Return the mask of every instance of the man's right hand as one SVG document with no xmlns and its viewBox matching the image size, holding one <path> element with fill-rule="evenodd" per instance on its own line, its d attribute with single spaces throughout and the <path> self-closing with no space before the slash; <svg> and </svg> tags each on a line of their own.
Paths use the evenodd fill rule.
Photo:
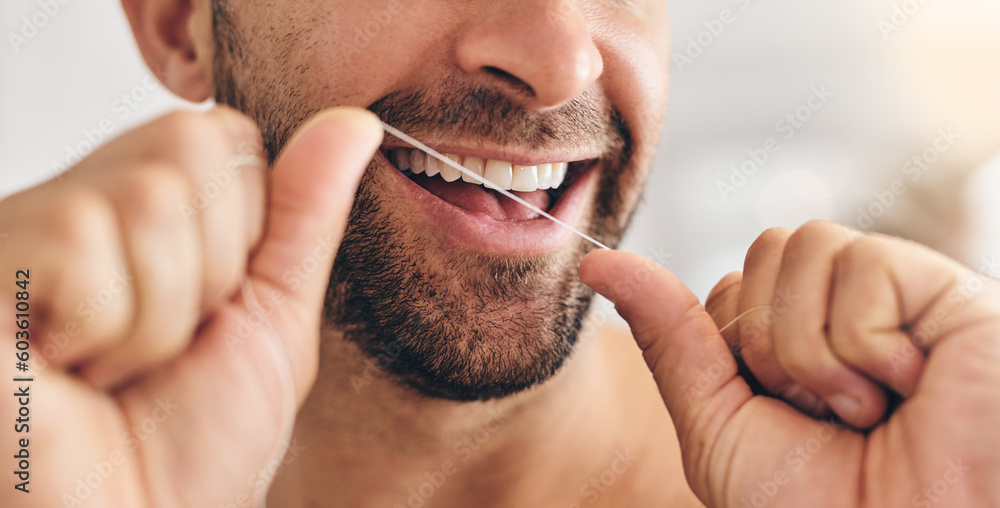
<svg viewBox="0 0 1000 508">
<path fill-rule="evenodd" d="M 264 468 L 279 439 L 285 403 L 266 322 L 277 332 L 294 376 L 296 407 L 304 400 L 316 374 L 321 310 L 332 262 L 342 235 L 358 181 L 382 136 L 376 117 L 360 110 L 339 109 L 319 114 L 293 137 L 269 174 L 262 162 L 257 126 L 227 107 L 203 114 L 173 113 L 110 142 L 65 175 L 0 202 L 0 279 L 3 391 L 29 386 L 30 432 L 17 433 L 13 424 L 21 405 L 10 393 L 0 398 L 3 418 L 0 443 L 5 471 L 0 506 L 38 507 L 69 506 L 158 507 L 248 505 L 274 468 Z M 33 383 L 11 383 L 17 328 L 12 319 L 17 301 L 16 271 L 28 270 L 29 336 Z M 30 493 L 15 491 L 10 471 L 21 439 L 30 439 Z M 239 288 L 249 282 L 266 317 L 247 309 Z"/>
</svg>

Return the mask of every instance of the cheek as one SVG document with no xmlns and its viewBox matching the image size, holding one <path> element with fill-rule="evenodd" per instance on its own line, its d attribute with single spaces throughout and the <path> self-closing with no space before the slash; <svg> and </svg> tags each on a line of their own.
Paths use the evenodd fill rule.
<svg viewBox="0 0 1000 508">
<path fill-rule="evenodd" d="M 310 44 L 301 51 L 308 67 L 302 78 L 304 87 L 310 95 L 326 104 L 351 105 L 365 107 L 389 93 L 405 87 L 407 82 L 432 81 L 445 62 L 437 61 L 446 57 L 453 22 L 442 9 L 444 3 L 439 1 L 374 0 L 364 1 L 339 2 L 334 7 L 327 3 L 321 4 L 322 12 L 318 12 L 309 34 Z"/>
<path fill-rule="evenodd" d="M 658 144 L 667 107 L 669 84 L 669 44 L 663 42 L 669 36 L 665 27 L 661 34 L 648 34 L 644 36 L 630 34 L 617 36 L 607 47 L 605 54 L 605 74 L 601 82 L 606 94 L 621 114 L 632 136 L 633 148 L 633 166 L 623 178 L 621 190 L 623 201 L 630 205 L 635 202 L 647 177 L 655 150 Z"/>
<path fill-rule="evenodd" d="M 605 72 L 602 83 L 608 96 L 626 118 L 626 122 L 631 126 L 642 127 L 633 135 L 643 135 L 648 128 L 659 130 L 666 108 L 669 84 L 669 32 L 666 27 L 659 30 L 648 28 L 640 32 L 623 30 L 605 43 Z"/>
</svg>

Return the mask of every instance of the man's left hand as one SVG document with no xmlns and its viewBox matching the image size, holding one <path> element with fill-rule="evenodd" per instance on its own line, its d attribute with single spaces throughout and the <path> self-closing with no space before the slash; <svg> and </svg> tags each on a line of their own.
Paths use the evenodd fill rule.
<svg viewBox="0 0 1000 508">
<path fill-rule="evenodd" d="M 997 506 L 1000 497 L 1000 363 L 1000 284 L 922 246 L 886 236 L 861 234 L 833 224 L 812 222 L 794 232 L 774 228 L 761 235 L 747 254 L 744 272 L 728 275 L 715 287 L 704 306 L 674 275 L 643 257 L 621 252 L 601 251 L 589 254 L 580 265 L 580 279 L 614 302 L 630 325 L 678 430 L 688 482 L 700 499 L 711 508 L 831 506 Z M 737 318 L 735 326 L 718 330 Z"/>
</svg>

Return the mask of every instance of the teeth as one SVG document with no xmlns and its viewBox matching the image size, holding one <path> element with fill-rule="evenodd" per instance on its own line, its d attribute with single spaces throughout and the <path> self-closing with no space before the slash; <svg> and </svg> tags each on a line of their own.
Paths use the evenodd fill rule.
<svg viewBox="0 0 1000 508">
<path fill-rule="evenodd" d="M 463 164 L 463 166 L 482 177 L 483 177 L 485 168 L 485 162 L 482 158 L 476 157 L 465 157 Z M 469 176 L 463 173 L 462 178 L 463 181 L 476 184 L 480 184 L 481 182 L 476 180 Z"/>
<path fill-rule="evenodd" d="M 425 169 L 426 155 L 424 152 L 417 150 L 413 150 L 410 154 L 409 161 L 412 167 L 411 169 L 414 174 L 419 174 L 424 173 Z"/>
<path fill-rule="evenodd" d="M 436 158 L 431 156 L 425 156 L 425 172 L 427 176 L 434 176 L 440 173 L 441 167 L 445 165 Z"/>
<path fill-rule="evenodd" d="M 462 172 L 455 168 L 440 161 L 436 161 L 440 164 L 440 175 L 448 182 L 453 182 L 461 178 Z M 461 157 L 454 155 L 446 155 L 446 157 L 461 166 Z"/>
<path fill-rule="evenodd" d="M 538 179 L 536 166 L 521 166 L 515 165 L 513 168 L 513 176 L 511 185 L 511 189 L 515 191 L 521 191 L 530 192 L 538 189 Z"/>
<path fill-rule="evenodd" d="M 486 187 L 525 192 L 558 188 L 565 179 L 568 168 L 568 162 L 540 164 L 536 166 L 521 166 L 498 160 L 487 160 L 477 157 L 462 157 L 450 154 L 443 154 L 450 160 L 483 177 Z M 415 174 L 425 174 L 432 177 L 438 175 L 448 182 L 462 181 L 475 184 L 480 183 L 457 169 L 417 149 L 395 149 L 388 153 L 391 161 L 400 170 L 409 170 Z"/>
<path fill-rule="evenodd" d="M 552 177 L 552 164 L 542 164 L 537 166 L 538 184 L 538 189 L 548 189 L 551 187 Z"/>
<path fill-rule="evenodd" d="M 484 178 L 490 183 L 486 185 L 489 188 L 495 187 L 506 190 L 510 190 L 513 176 L 513 168 L 512 163 L 494 160 L 489 160 L 486 164 Z"/>
<path fill-rule="evenodd" d="M 559 163 L 554 163 L 552 166 L 552 173 L 551 188 L 558 188 L 563 182 L 565 178 L 568 167 L 568 163 L 563 162 Z"/>
<path fill-rule="evenodd" d="M 404 149 L 397 149 L 392 151 L 393 161 L 398 169 L 403 170 L 407 170 L 411 168 L 410 159 L 409 155 L 408 150 Z"/>
</svg>

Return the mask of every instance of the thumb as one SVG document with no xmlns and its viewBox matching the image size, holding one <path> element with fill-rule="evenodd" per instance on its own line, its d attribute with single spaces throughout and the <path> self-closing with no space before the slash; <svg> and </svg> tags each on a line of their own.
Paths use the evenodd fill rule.
<svg viewBox="0 0 1000 508">
<path fill-rule="evenodd" d="M 299 128 L 275 163 L 271 176 L 269 200 L 263 237 L 249 265 L 249 281 L 258 295 L 279 294 L 281 303 L 269 318 L 281 340 L 295 375 L 296 392 L 300 403 L 315 374 L 321 312 L 334 258 L 342 238 L 359 180 L 382 139 L 380 122 L 373 114 L 357 108 L 336 108 L 322 112 Z"/>
<path fill-rule="evenodd" d="M 690 290 L 671 273 L 654 262 L 635 254 L 606 250 L 592 252 L 583 259 L 579 268 L 580 280 L 613 302 L 621 316 L 627 321 L 659 388 L 660 393 L 675 424 L 683 451 L 685 467 L 690 484 L 701 499 L 708 499 L 706 472 L 708 468 L 709 454 L 728 421 L 752 395 L 745 381 L 737 375 L 737 364 L 711 317 Z"/>
<path fill-rule="evenodd" d="M 270 190 L 264 235 L 249 267 L 249 276 L 255 284 L 265 284 L 284 293 L 298 311 L 305 326 L 317 325 L 334 257 L 342 237 L 358 183 L 381 140 L 381 128 L 377 117 L 364 110 L 353 108 L 334 108 L 320 113 L 299 128 L 276 161 L 271 175 Z"/>
</svg>

